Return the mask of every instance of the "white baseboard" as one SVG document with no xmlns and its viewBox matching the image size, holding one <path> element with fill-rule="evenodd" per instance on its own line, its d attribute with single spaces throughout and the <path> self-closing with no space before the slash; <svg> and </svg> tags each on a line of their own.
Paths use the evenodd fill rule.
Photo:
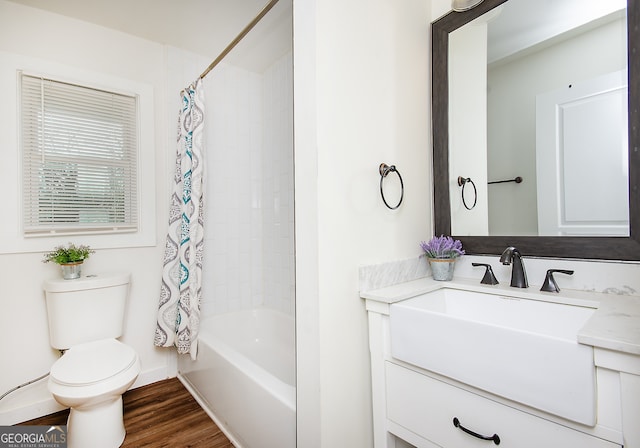
<svg viewBox="0 0 640 448">
<path fill-rule="evenodd" d="M 154 369 L 148 370 L 140 373 L 138 377 L 130 389 L 134 389 L 150 384 L 170 378 L 176 377 L 176 373 L 171 372 L 165 367 L 162 367 Z"/>
<path fill-rule="evenodd" d="M 49 391 L 47 385 L 47 377 L 35 383 L 24 387 L 12 393 L 4 398 L 0 403 L 0 426 L 14 425 L 29 420 L 44 416 L 65 409 L 54 400 Z M 172 375 L 167 367 L 160 367 L 141 372 L 131 389 L 139 387 L 176 376 L 175 372 Z"/>
<path fill-rule="evenodd" d="M 0 403 L 0 425 L 14 425 L 35 418 L 50 414 L 64 409 L 64 407 L 57 403 L 53 398 L 47 387 L 48 378 L 45 378 L 35 383 L 17 390 L 4 398 Z"/>
</svg>

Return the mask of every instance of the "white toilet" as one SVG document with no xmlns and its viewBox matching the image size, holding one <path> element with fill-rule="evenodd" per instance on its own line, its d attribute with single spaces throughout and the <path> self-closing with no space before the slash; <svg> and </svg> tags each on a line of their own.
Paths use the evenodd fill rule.
<svg viewBox="0 0 640 448">
<path fill-rule="evenodd" d="M 68 448 L 115 448 L 121 445 L 125 436 L 123 417 L 122 395 L 134 382 L 140 371 L 140 363 L 137 353 L 130 347 L 117 340 L 123 334 L 123 321 L 131 274 L 113 274 L 111 275 L 88 276 L 73 280 L 51 280 L 44 282 L 51 346 L 66 352 L 52 365 L 48 386 L 54 398 L 61 404 L 71 408 L 68 423 Z"/>
</svg>

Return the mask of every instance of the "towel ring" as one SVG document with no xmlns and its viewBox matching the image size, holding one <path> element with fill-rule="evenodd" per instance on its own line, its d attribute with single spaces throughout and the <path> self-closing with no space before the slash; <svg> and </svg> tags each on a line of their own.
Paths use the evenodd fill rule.
<svg viewBox="0 0 640 448">
<path fill-rule="evenodd" d="M 385 163 L 381 163 L 379 167 L 379 172 L 381 176 L 380 181 L 380 191 L 382 199 L 384 203 L 389 209 L 394 210 L 400 206 L 402 202 L 404 193 L 404 189 L 403 180 L 399 172 L 394 165 L 389 166 Z M 383 181 L 390 172 L 394 172 L 397 174 L 400 181 L 401 189 L 401 195 L 397 205 L 393 206 L 393 207 L 388 204 L 385 198 L 383 190 Z"/>
<path fill-rule="evenodd" d="M 476 206 L 477 200 L 477 190 L 475 185 L 471 178 L 465 178 L 459 175 L 458 180 L 458 186 L 462 186 L 462 190 L 461 194 L 463 205 L 464 205 L 466 209 L 471 210 Z M 465 187 L 468 182 L 472 185 L 474 193 L 474 199 L 473 204 L 470 208 L 466 202 L 464 193 L 465 189 Z"/>
</svg>

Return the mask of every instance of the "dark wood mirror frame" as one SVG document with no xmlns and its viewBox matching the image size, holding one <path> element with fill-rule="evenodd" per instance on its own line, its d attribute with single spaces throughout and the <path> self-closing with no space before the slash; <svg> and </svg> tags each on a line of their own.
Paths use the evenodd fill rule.
<svg viewBox="0 0 640 448">
<path fill-rule="evenodd" d="M 526 236 L 453 236 L 461 241 L 467 254 L 500 254 L 507 246 L 515 246 L 526 256 L 560 258 L 615 260 L 640 260 L 640 71 L 640 0 L 627 0 L 627 11 L 629 124 L 629 201 L 630 237 L 574 237 L 554 236 L 548 237 Z M 432 24 L 432 116 L 433 150 L 434 207 L 435 234 L 451 235 L 451 221 L 449 187 L 448 78 L 448 47 L 449 33 L 508 0 L 486 0 L 473 9 L 462 13 L 450 12 Z"/>
</svg>

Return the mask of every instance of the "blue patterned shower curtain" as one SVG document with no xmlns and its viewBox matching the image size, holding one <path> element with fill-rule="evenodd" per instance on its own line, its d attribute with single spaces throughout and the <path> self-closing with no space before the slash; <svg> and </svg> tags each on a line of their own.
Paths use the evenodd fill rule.
<svg viewBox="0 0 640 448">
<path fill-rule="evenodd" d="M 174 186 L 170 201 L 169 228 L 166 240 L 157 323 L 154 342 L 156 346 L 168 347 L 176 345 L 178 353 L 190 353 L 192 358 L 196 359 L 201 294 L 204 229 L 203 188 L 203 135 L 204 109 L 202 80 L 200 78 L 181 92 L 182 106 L 179 116 Z"/>
</svg>

